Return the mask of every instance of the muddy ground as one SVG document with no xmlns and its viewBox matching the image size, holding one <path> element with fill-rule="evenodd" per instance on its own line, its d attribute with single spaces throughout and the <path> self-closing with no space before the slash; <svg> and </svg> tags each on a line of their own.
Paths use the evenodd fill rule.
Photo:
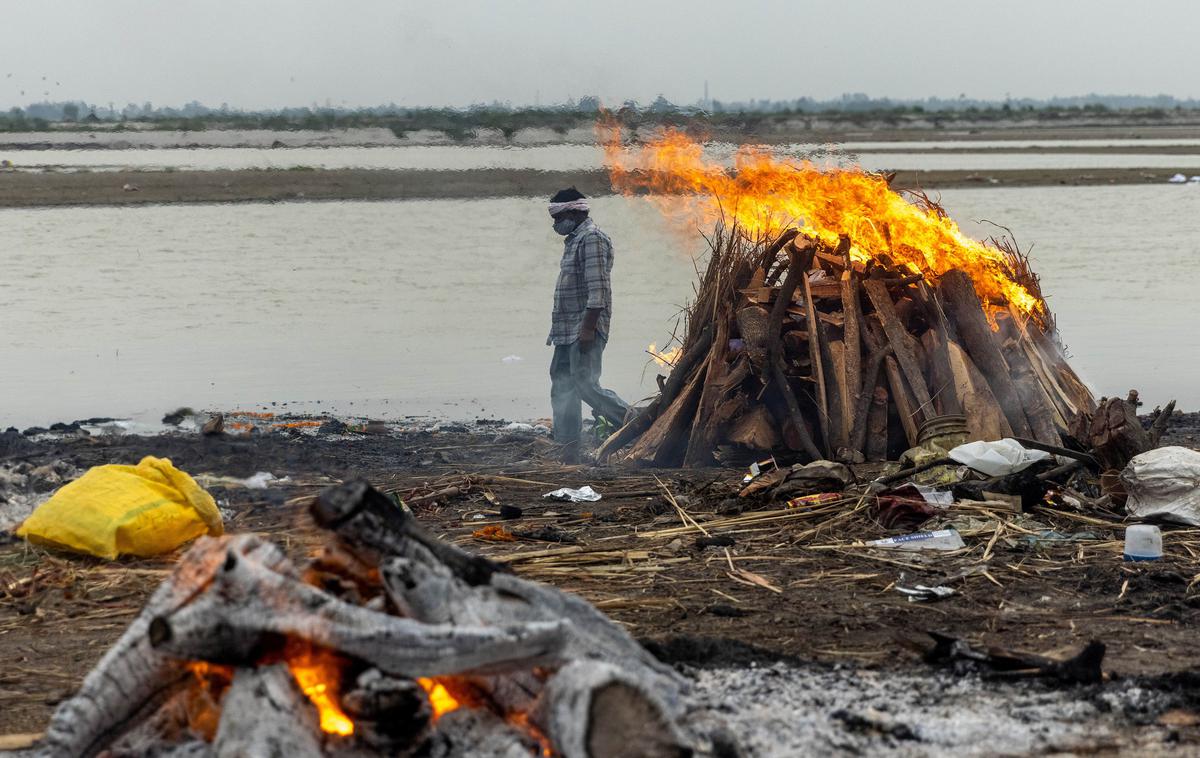
<svg viewBox="0 0 1200 758">
<path fill-rule="evenodd" d="M 259 170 L 53 172 L 37 173 L 0 170 L 0 208 L 99 205 L 295 201 L 448 199 L 517 196 L 547 196 L 563 186 L 576 186 L 590 196 L 612 194 L 606 171 L 541 171 L 530 169 L 476 169 L 456 171 L 362 169 L 290 170 Z M 1165 169 L 1121 168 L 1082 169 L 960 170 L 899 171 L 893 185 L 899 188 L 940 189 L 983 186 L 1071 186 L 1161 184 L 1177 172 Z"/>
<path fill-rule="evenodd" d="M 1052 655 L 1075 652 L 1092 639 L 1106 643 L 1109 686 L 1174 693 L 1141 715 L 1141 723 L 1159 737 L 1200 746 L 1200 732 L 1188 725 L 1163 731 L 1155 722 L 1170 707 L 1194 705 L 1197 694 L 1179 679 L 1200 666 L 1195 628 L 1200 619 L 1200 529 L 1166 527 L 1164 561 L 1136 564 L 1122 562 L 1120 514 L 1040 507 L 1019 516 L 956 507 L 940 518 L 962 531 L 968 549 L 954 555 L 870 551 L 856 541 L 906 532 L 882 527 L 871 509 L 852 501 L 807 511 L 735 496 L 743 472 L 734 469 L 662 470 L 559 465 L 551 442 L 535 430 L 489 425 L 373 426 L 336 435 L 282 428 L 249 436 L 204 437 L 192 431 L 147 437 L 70 431 L 30 437 L 12 431 L 0 437 L 0 465 L 35 467 L 61 460 L 81 470 L 104 463 L 134 463 L 145 455 L 165 456 L 206 483 L 226 515 L 227 531 L 262 531 L 301 557 L 325 538 L 307 519 L 305 507 L 312 494 L 331 482 L 360 476 L 408 501 L 421 519 L 445 537 L 505 562 L 520 574 L 579 592 L 617 620 L 666 660 L 704 669 L 788 664 L 848 671 L 848 677 L 933 674 L 917 652 L 935 630 L 972 641 Z M 55 704 L 68 694 L 122 630 L 177 557 L 107 562 L 47 552 L 11 537 L 0 551 L 0 734 L 42 731 Z M 568 504 L 542 499 L 549 489 L 586 484 L 605 494 L 599 503 Z M 939 602 L 910 602 L 894 589 L 897 584 L 950 585 L 956 594 Z M 1181 417 L 1169 442 L 1200 448 L 1200 413 Z M 262 471 L 290 481 L 255 490 L 233 481 Z M 523 510 L 520 518 L 501 521 L 488 497 Z M 491 541 L 475 533 L 487 525 L 507 541 Z M 452 485 L 465 493 L 427 497 Z M 1124 724 L 1131 740 L 1141 726 Z"/>
</svg>

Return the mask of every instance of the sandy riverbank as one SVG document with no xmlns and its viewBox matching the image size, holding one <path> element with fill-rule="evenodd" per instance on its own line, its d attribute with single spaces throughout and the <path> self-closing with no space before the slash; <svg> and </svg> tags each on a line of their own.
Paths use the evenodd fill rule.
<svg viewBox="0 0 1200 758">
<path fill-rule="evenodd" d="M 530 169 L 476 169 L 455 171 L 341 169 L 323 170 L 116 171 L 112 172 L 0 172 L 0 208 L 87 205 L 139 205 L 144 204 L 249 202 L 300 200 L 415 200 L 548 195 L 565 186 L 575 185 L 591 197 L 612 193 L 606 171 L 541 171 Z M 1111 168 L 1107 169 L 1028 169 L 989 171 L 961 170 L 904 171 L 897 173 L 895 187 L 937 189 L 984 186 L 1008 186 L 1015 187 L 1162 184 L 1175 172 L 1163 169 Z"/>
</svg>

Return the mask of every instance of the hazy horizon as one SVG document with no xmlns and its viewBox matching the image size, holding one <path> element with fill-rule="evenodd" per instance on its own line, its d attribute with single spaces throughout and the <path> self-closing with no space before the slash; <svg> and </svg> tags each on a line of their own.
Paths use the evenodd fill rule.
<svg viewBox="0 0 1200 758">
<path fill-rule="evenodd" d="M 557 103 L 591 94 L 611 104 L 630 99 L 647 104 L 660 94 L 677 104 L 695 103 L 705 96 L 724 101 L 830 99 L 852 91 L 896 99 L 957 98 L 995 100 L 1102 94 L 1169 95 L 1185 99 L 1200 96 L 1192 71 L 1191 32 L 1200 20 L 1200 4 L 1163 0 L 1147 11 L 1110 0 L 1043 2 L 1016 0 L 1001 5 L 945 0 L 906 6 L 847 0 L 640 3 L 626 0 L 577 7 L 537 0 L 511 0 L 502 6 L 483 2 L 262 0 L 250 6 L 229 1 L 63 0 L 55 3 L 13 4 L 5 10 L 10 32 L 0 50 L 0 107 L 5 109 L 42 101 L 78 100 L 120 107 L 130 102 L 177 106 L 192 101 L 247 110 L 309 105 L 455 107 L 498 101 L 518 106 Z"/>
</svg>

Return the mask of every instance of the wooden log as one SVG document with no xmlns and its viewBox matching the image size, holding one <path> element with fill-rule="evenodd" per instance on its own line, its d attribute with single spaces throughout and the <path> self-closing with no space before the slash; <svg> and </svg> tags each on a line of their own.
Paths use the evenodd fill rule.
<svg viewBox="0 0 1200 758">
<path fill-rule="evenodd" d="M 862 374 L 862 346 L 860 334 L 860 326 L 862 319 L 858 287 L 858 279 L 851 268 L 847 265 L 847 269 L 843 274 L 840 282 L 844 323 L 844 345 L 846 385 L 849 389 L 846 405 L 846 426 L 853 430 L 858 417 L 859 397 L 863 385 Z"/>
<path fill-rule="evenodd" d="M 872 352 L 868 360 L 866 369 L 862 376 L 862 385 L 856 393 L 858 405 L 854 413 L 856 420 L 852 430 L 849 443 L 850 453 L 849 458 L 854 459 L 856 453 L 866 456 L 868 448 L 867 437 L 870 428 L 869 417 L 871 405 L 875 397 L 875 390 L 885 358 L 889 356 L 892 348 L 888 342 L 881 345 L 872 344 Z M 884 433 L 886 437 L 886 398 L 884 398 Z"/>
<path fill-rule="evenodd" d="M 726 436 L 729 442 L 754 450 L 767 451 L 774 449 L 781 441 L 779 433 L 769 411 L 764 404 L 759 403 L 754 405 L 736 421 Z"/>
<path fill-rule="evenodd" d="M 893 356 L 889 355 L 884 360 L 885 370 L 890 390 L 890 395 L 894 403 L 907 440 L 910 447 L 916 446 L 918 442 L 918 432 L 919 428 L 917 418 L 920 413 L 915 399 L 909 390 L 897 361 Z"/>
<path fill-rule="evenodd" d="M 727 359 L 729 336 L 729 319 L 720 315 L 715 338 L 706 366 L 701 369 L 704 373 L 703 385 L 697 409 L 687 442 L 683 465 L 691 468 L 714 464 L 713 453 L 720 427 L 715 415 L 716 407 L 725 390 L 725 380 L 731 370 Z"/>
<path fill-rule="evenodd" d="M 957 395 L 961 400 L 967 427 L 968 441 L 992 441 L 1013 436 L 1013 432 L 1001 408 L 985 378 L 957 342 L 952 341 L 947 344 L 951 370 Z"/>
<path fill-rule="evenodd" d="M 767 272 L 776 261 L 780 252 L 799 235 L 799 229 L 795 228 L 790 228 L 781 233 L 765 250 L 758 266 Z"/>
<path fill-rule="evenodd" d="M 281 637 L 303 641 L 361 660 L 393 675 L 430 677 L 520 669 L 559 660 L 570 630 L 568 621 L 538 622 L 508 626 L 430 625 L 345 603 L 295 577 L 280 548 L 251 534 L 227 538 L 224 562 L 206 587 L 177 608 L 152 620 L 147 631 L 151 643 L 157 650 L 180 658 L 238 665 L 256 660 L 268 639 Z"/>
<path fill-rule="evenodd" d="M 431 728 L 432 708 L 424 688 L 411 679 L 393 677 L 373 668 L 360 673 L 351 689 L 341 695 L 340 702 L 345 712 L 353 719 L 355 727 L 355 739 L 379 754 L 388 755 L 405 754 L 426 741 Z"/>
<path fill-rule="evenodd" d="M 868 431 L 864 453 L 868 461 L 886 461 L 888 457 L 888 416 L 889 396 L 886 386 L 886 380 L 881 377 L 881 384 L 876 387 L 872 394 L 872 401 L 868 414 Z"/>
<path fill-rule="evenodd" d="M 695 341 L 686 350 L 672 371 L 660 395 L 645 409 L 607 439 L 597 451 L 597 460 L 603 462 L 618 450 L 624 447 L 641 435 L 652 425 L 662 411 L 669 407 L 678 393 L 685 385 L 695 368 L 707 355 L 712 344 L 713 329 L 711 323 L 702 329 Z"/>
<path fill-rule="evenodd" d="M 213 749 L 213 758 L 244 758 L 250 756 L 269 758 L 322 758 L 323 753 L 316 710 L 300 689 L 285 663 L 238 669 L 222 703 L 221 716 Z"/>
<path fill-rule="evenodd" d="M 771 383 L 783 398 L 802 451 L 815 461 L 824 457 L 813 442 L 794 392 L 784 371 L 780 335 L 780 331 L 785 310 L 801 280 L 806 279 L 806 273 L 811 262 L 814 248 L 811 243 L 801 250 L 792 245 L 787 248 L 790 262 L 779 296 L 771 312 L 770 321 L 771 328 L 768 345 L 766 363 Z M 810 323 L 810 333 L 816 320 L 812 319 Z"/>
<path fill-rule="evenodd" d="M 1076 433 L 1077 438 L 1092 448 L 1095 456 L 1105 470 L 1122 471 L 1132 458 L 1153 448 L 1150 435 L 1142 426 L 1137 416 L 1136 408 L 1123 398 L 1102 398 L 1094 415 L 1082 415 L 1085 422 L 1083 434 Z"/>
<path fill-rule="evenodd" d="M 153 648 L 148 637 L 148 629 L 155 618 L 176 608 L 205 584 L 221 567 L 225 554 L 222 542 L 202 538 L 188 552 L 188 560 L 179 562 L 172 574 L 152 595 L 141 612 L 85 678 L 76 693 L 57 708 L 46 731 L 43 748 L 46 755 L 95 756 L 126 730 L 152 713 L 193 678 L 182 662 Z"/>
<path fill-rule="evenodd" d="M 857 396 L 859 387 L 851 385 L 846 365 L 848 358 L 843 340 L 829 339 L 828 344 L 831 370 L 830 375 L 835 389 L 831 397 L 832 401 L 830 405 L 831 421 L 834 431 L 833 450 L 838 450 L 848 447 L 850 439 L 851 398 Z"/>
<path fill-rule="evenodd" d="M 811 262 L 810 258 L 800 279 L 804 296 L 804 303 L 809 340 L 809 350 L 812 374 L 815 384 L 815 403 L 817 408 L 819 424 L 827 453 L 825 457 L 832 457 L 829 451 L 833 450 L 831 439 L 831 425 L 829 405 L 829 394 L 826 367 L 827 349 L 822 347 L 824 333 L 816 309 L 807 272 Z"/>
<path fill-rule="evenodd" d="M 1019 393 L 1013 381 L 994 334 L 989 327 L 971 278 L 964 271 L 953 269 L 942 275 L 938 288 L 949 320 L 953 325 L 963 346 L 988 382 L 1013 432 L 1019 436 L 1028 437 L 1032 435 Z"/>
<path fill-rule="evenodd" d="M 625 460 L 642 465 L 662 467 L 672 467 L 681 464 L 687 442 L 686 431 L 694 416 L 703 386 L 703 370 L 696 370 L 683 390 L 641 436 L 625 456 Z"/>
<path fill-rule="evenodd" d="M 565 758 L 687 758 L 693 755 L 668 712 L 668 707 L 621 668 L 606 663 L 582 660 L 571 663 L 559 671 L 549 680 L 532 717 Z"/>
<path fill-rule="evenodd" d="M 926 345 L 926 350 L 929 357 L 932 393 L 937 407 L 937 412 L 942 415 L 958 415 L 963 413 L 962 401 L 957 395 L 951 367 L 949 354 L 950 328 L 941 305 L 928 286 L 923 282 L 917 287 L 918 299 L 925 311 L 930 325 L 929 331 L 931 335 Z"/>
<path fill-rule="evenodd" d="M 1003 354 L 1010 368 L 1010 372 L 1022 402 L 1034 439 L 1047 444 L 1056 445 L 1061 444 L 1061 438 L 1056 428 L 1053 407 L 1039 376 L 1035 371 L 1026 354 L 1016 340 L 1009 340 L 1004 347 Z"/>
<path fill-rule="evenodd" d="M 1173 415 L 1176 406 L 1176 402 L 1173 398 L 1163 409 L 1156 408 L 1153 413 L 1151 427 L 1148 433 L 1150 440 L 1150 444 L 1152 449 L 1159 446 L 1161 438 L 1165 434 Z"/>
<path fill-rule="evenodd" d="M 906 331 L 884 282 L 878 279 L 869 279 L 863 282 L 864 288 L 874 305 L 885 334 L 892 347 L 894 358 L 888 359 L 897 363 L 908 383 L 908 391 L 915 400 L 914 411 L 918 414 L 910 418 L 910 422 L 916 426 L 934 415 L 929 391 L 915 354 L 913 337 Z M 893 397 L 896 398 L 896 390 L 893 385 Z"/>
</svg>

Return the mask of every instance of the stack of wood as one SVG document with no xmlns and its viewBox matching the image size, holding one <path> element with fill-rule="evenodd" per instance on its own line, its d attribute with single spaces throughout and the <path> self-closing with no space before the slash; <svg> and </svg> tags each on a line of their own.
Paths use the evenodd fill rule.
<svg viewBox="0 0 1200 758">
<path fill-rule="evenodd" d="M 1001 246 L 1011 265 L 1003 273 L 1027 288 L 1041 303 L 1036 319 L 1018 311 L 1010 302 L 981 301 L 970 274 L 954 268 L 936 276 L 895 265 L 883 255 L 865 264 L 850 259 L 851 239 L 843 236 L 835 246 L 809 238 L 792 229 L 771 240 L 749 240 L 735 230 L 716 232 L 707 269 L 689 315 L 681 353 L 656 400 L 603 444 L 599 458 L 656 466 L 701 466 L 771 453 L 795 460 L 892 460 L 918 442 L 924 424 L 940 417 L 965 417 L 969 440 L 1018 437 L 1058 446 L 1078 415 L 1096 410 L 1091 393 L 1066 362 L 1048 310 L 1025 260 L 1013 247 Z"/>
</svg>

